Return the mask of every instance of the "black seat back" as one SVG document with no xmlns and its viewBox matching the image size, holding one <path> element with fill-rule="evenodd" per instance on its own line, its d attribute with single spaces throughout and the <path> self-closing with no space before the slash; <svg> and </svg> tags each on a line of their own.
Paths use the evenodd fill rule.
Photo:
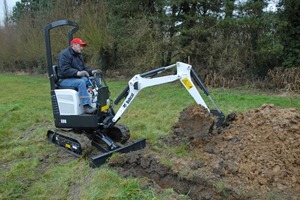
<svg viewBox="0 0 300 200">
<path fill-rule="evenodd" d="M 59 79 L 57 75 L 57 70 L 58 66 L 57 65 L 53 65 L 52 67 L 54 79 L 55 85 L 57 83 Z"/>
<path fill-rule="evenodd" d="M 55 89 L 72 89 L 78 91 L 78 88 L 74 87 L 69 86 L 71 87 L 61 86 L 58 84 L 59 79 L 57 74 L 58 68 L 58 66 L 57 65 L 53 65 L 52 67 L 54 80 L 55 84 Z"/>
</svg>

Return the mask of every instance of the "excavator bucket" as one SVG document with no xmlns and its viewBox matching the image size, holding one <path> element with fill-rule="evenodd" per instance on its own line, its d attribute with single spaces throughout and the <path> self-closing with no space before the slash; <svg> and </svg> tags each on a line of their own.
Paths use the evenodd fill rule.
<svg viewBox="0 0 300 200">
<path fill-rule="evenodd" d="M 225 115 L 219 110 L 210 110 L 210 111 L 213 115 L 217 117 L 217 119 L 215 123 L 215 124 L 217 127 L 221 127 L 221 126 L 223 123 L 225 119 Z"/>
</svg>

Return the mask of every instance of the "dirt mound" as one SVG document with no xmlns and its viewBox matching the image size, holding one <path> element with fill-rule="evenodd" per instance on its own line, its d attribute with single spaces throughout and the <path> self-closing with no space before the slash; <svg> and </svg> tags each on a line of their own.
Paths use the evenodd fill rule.
<svg viewBox="0 0 300 200">
<path fill-rule="evenodd" d="M 116 159 L 111 159 L 110 164 L 126 176 L 147 177 L 163 188 L 173 188 L 176 192 L 186 195 L 192 199 L 220 199 L 224 198 L 231 199 L 263 199 L 267 198 L 292 199 L 300 199 L 300 113 L 295 109 L 282 109 L 272 105 L 264 105 L 259 108 L 237 115 L 233 113 L 228 116 L 224 125 L 221 129 L 212 128 L 213 117 L 204 108 L 197 106 L 188 107 L 181 112 L 178 122 L 172 128 L 173 134 L 167 138 L 162 138 L 160 142 L 173 148 L 184 145 L 190 154 L 181 158 L 164 149 L 159 152 L 148 149 L 142 151 L 129 153 Z M 166 157 L 172 164 L 166 164 Z"/>
<path fill-rule="evenodd" d="M 224 179 L 234 187 L 241 187 L 245 189 L 259 191 L 262 193 L 266 193 L 274 191 L 287 193 L 292 197 L 299 198 L 300 185 L 300 115 L 296 109 L 280 109 L 273 105 L 264 105 L 259 108 L 251 110 L 238 116 L 218 137 L 211 139 L 208 145 L 215 148 L 216 156 L 220 157 L 219 175 L 224 177 Z M 211 159 L 212 155 L 206 155 L 207 162 Z"/>
<path fill-rule="evenodd" d="M 203 107 L 196 105 L 185 108 L 180 114 L 179 119 L 177 123 L 172 127 L 173 132 L 176 136 L 180 135 L 181 138 L 186 136 L 191 137 L 198 137 L 200 133 L 202 136 L 211 133 L 213 128 L 212 126 L 214 121 L 213 115 L 210 113 Z"/>
</svg>

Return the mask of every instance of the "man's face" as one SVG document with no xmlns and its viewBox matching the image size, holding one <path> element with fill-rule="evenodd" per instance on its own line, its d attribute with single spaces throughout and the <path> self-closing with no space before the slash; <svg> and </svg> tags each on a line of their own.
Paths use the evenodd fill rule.
<svg viewBox="0 0 300 200">
<path fill-rule="evenodd" d="M 78 53 L 82 53 L 83 47 L 83 46 L 77 43 L 76 43 L 72 45 L 72 49 L 76 52 Z"/>
</svg>

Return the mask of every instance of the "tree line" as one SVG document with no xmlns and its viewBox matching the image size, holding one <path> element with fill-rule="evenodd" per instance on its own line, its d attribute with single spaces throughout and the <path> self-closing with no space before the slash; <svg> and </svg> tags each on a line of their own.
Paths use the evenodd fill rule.
<svg viewBox="0 0 300 200">
<path fill-rule="evenodd" d="M 295 0 L 186 0 L 57 0 L 22 0 L 17 2 L 10 14 L 6 11 L 6 17 L 0 31 L 0 36 L 5 48 L 0 48 L 0 71 L 28 71 L 42 73 L 46 71 L 43 27 L 47 24 L 60 19 L 66 19 L 77 22 L 80 29 L 75 35 L 88 42 L 88 46 L 84 52 L 87 63 L 95 68 L 100 66 L 102 70 L 110 72 L 119 72 L 125 76 L 143 72 L 161 66 L 165 66 L 178 61 L 189 62 L 206 77 L 211 81 L 224 79 L 228 82 L 238 79 L 242 82 L 263 79 L 272 70 L 279 68 L 283 70 L 300 66 L 300 1 Z M 59 51 L 68 45 L 66 40 L 67 28 L 61 28 L 54 32 L 52 37 L 53 49 L 53 56 L 55 60 Z M 274 10 L 267 9 L 273 4 Z"/>
</svg>

